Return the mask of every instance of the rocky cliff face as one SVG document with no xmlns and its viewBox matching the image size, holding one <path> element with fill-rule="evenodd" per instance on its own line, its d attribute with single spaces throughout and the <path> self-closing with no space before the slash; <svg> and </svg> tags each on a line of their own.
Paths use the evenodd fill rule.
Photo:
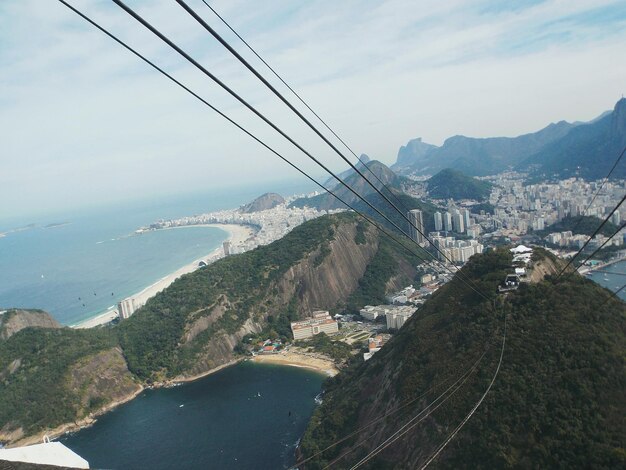
<svg viewBox="0 0 626 470">
<path fill-rule="evenodd" d="M 61 326 L 51 315 L 46 312 L 38 310 L 10 309 L 0 316 L 0 339 L 5 340 L 24 328 L 32 327 L 51 328 L 60 328 Z"/>
<path fill-rule="evenodd" d="M 235 357 L 233 349 L 246 334 L 260 332 L 266 324 L 267 316 L 285 310 L 293 302 L 300 317 L 304 317 L 314 310 L 321 309 L 329 309 L 346 300 L 355 289 L 378 248 L 378 234 L 370 229 L 365 232 L 366 243 L 356 244 L 356 223 L 339 225 L 335 230 L 333 240 L 329 242 L 328 251 L 318 248 L 285 272 L 282 277 L 268 289 L 268 296 L 258 303 L 252 314 L 236 332 L 228 334 L 222 332 L 212 337 L 204 348 L 202 354 L 194 361 L 194 365 L 187 375 L 198 375 L 232 361 Z M 210 315 L 199 318 L 187 329 L 187 341 L 198 336 L 229 310 L 227 299 L 223 298 L 212 307 Z"/>
</svg>

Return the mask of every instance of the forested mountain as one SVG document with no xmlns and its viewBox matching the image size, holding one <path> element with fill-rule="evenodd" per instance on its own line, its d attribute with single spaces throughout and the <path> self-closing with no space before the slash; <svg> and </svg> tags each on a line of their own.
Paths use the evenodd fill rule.
<svg viewBox="0 0 626 470">
<path fill-rule="evenodd" d="M 622 422 L 626 413 L 624 355 L 626 351 L 626 310 L 622 301 L 610 297 L 610 292 L 577 275 L 563 278 L 554 284 L 549 278 L 524 287 L 493 302 L 496 285 L 510 269 L 511 255 L 505 250 L 474 256 L 462 270 L 490 299 L 485 300 L 456 279 L 439 290 L 373 358 L 330 379 L 322 405 L 316 410 L 300 446 L 300 459 L 313 457 L 298 468 L 350 468 L 398 431 L 407 431 L 359 468 L 395 469 L 420 468 L 463 420 L 485 392 L 497 368 L 501 352 L 506 317 L 506 339 L 502 364 L 490 393 L 471 418 L 438 457 L 433 468 L 623 468 L 626 464 L 626 429 Z M 533 255 L 538 279 L 558 269 L 548 254 Z M 437 400 L 440 394 L 447 391 L 447 401 Z"/>
<path fill-rule="evenodd" d="M 488 199 L 493 185 L 487 181 L 483 181 L 470 177 L 459 171 L 451 169 L 444 169 L 429 179 L 426 183 L 429 196 L 436 199 L 453 199 L 457 200 L 464 199 L 472 199 L 480 201 Z"/>
<path fill-rule="evenodd" d="M 563 121 L 551 124 L 537 132 L 514 137 L 474 138 L 463 136 L 449 137 L 441 147 L 427 145 L 417 138 L 400 148 L 394 169 L 401 174 L 434 174 L 445 168 L 452 168 L 472 176 L 484 176 L 508 170 L 530 171 L 534 177 L 544 178 L 580 176 L 586 179 L 599 179 L 606 175 L 626 144 L 626 99 L 622 98 L 616 104 L 613 111 L 605 112 L 597 118 L 585 123 L 570 123 Z M 626 175 L 626 166 L 620 165 L 612 176 L 623 179 Z"/>
<path fill-rule="evenodd" d="M 519 164 L 518 168 L 522 170 L 531 170 L 534 174 L 550 178 L 555 176 L 560 177 L 580 176 L 586 179 L 599 179 L 605 177 L 626 145 L 626 99 L 622 98 L 616 104 L 613 111 L 596 120 L 586 124 L 582 124 L 574 128 L 562 138 L 547 145 L 535 154 Z M 618 165 L 611 178 L 626 178 L 626 165 Z"/>
<path fill-rule="evenodd" d="M 362 167 L 362 165 L 357 166 L 363 175 L 378 189 L 384 188 L 382 182 L 386 186 L 398 193 L 401 193 L 401 185 L 405 178 L 397 175 L 389 168 L 384 164 L 375 160 L 367 161 L 367 166 L 371 171 L 371 173 Z M 323 193 L 310 198 L 301 198 L 294 201 L 291 205 L 293 207 L 302 207 L 306 206 L 320 210 L 337 209 L 346 207 L 333 196 L 328 193 Z M 343 179 L 357 194 L 366 197 L 376 193 L 372 186 L 353 170 L 351 168 Z M 360 199 L 340 183 L 334 182 L 327 186 L 343 200 L 350 204 L 354 204 Z M 381 190 L 388 194 L 386 189 Z M 377 176 L 375 178 L 372 173 Z"/>
<path fill-rule="evenodd" d="M 357 301 L 381 301 L 387 288 L 398 288 L 411 282 L 420 259 L 382 237 L 380 233 L 350 212 L 316 219 L 303 224 L 278 241 L 243 254 L 225 258 L 178 279 L 168 288 L 150 300 L 130 318 L 111 328 L 82 330 L 67 328 L 24 328 L 0 343 L 0 441 L 14 443 L 30 436 L 37 442 L 46 431 L 64 432 L 66 423 L 87 424 L 95 414 L 117 402 L 132 398 L 144 385 L 166 380 L 176 380 L 201 374 L 237 358 L 237 346 L 246 334 L 272 331 L 290 337 L 289 323 L 319 308 L 342 310 Z"/>
<path fill-rule="evenodd" d="M 396 211 L 392 209 L 391 205 L 354 171 L 351 170 L 345 181 L 359 194 L 363 195 L 366 202 L 358 198 L 345 187 L 340 185 L 335 187 L 334 192 L 360 212 L 370 217 L 390 230 L 408 232 L 409 225 L 405 218 Z M 386 188 L 366 170 L 362 172 L 382 194 L 396 206 L 401 212 L 406 212 L 412 209 L 421 209 L 424 213 L 425 231 L 434 231 L 433 215 L 437 208 L 431 204 L 418 200 L 402 192 L 402 184 L 412 184 L 407 178 L 397 175 L 383 163 L 376 161 L 370 161 L 366 164 L 378 178 L 385 184 Z M 328 193 L 324 193 L 310 198 L 299 198 L 291 204 L 295 207 L 313 207 L 319 210 L 346 208 L 334 196 Z M 385 214 L 392 223 L 390 223 L 378 214 L 372 207 Z"/>
</svg>

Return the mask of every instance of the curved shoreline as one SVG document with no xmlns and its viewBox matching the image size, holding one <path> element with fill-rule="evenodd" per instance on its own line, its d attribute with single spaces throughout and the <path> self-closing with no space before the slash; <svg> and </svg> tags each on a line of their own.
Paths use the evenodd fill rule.
<svg viewBox="0 0 626 470">
<path fill-rule="evenodd" d="M 220 243 L 220 245 L 208 254 L 193 261 L 185 265 L 173 272 L 165 276 L 136 293 L 127 297 L 135 300 L 138 304 L 143 305 L 151 298 L 169 286 L 178 278 L 185 274 L 191 273 L 199 268 L 199 263 L 203 261 L 209 264 L 221 258 L 221 254 L 223 250 L 222 244 L 227 241 L 236 246 L 243 243 L 255 234 L 254 229 L 247 225 L 223 224 L 205 224 L 203 225 L 193 225 L 177 227 L 172 227 L 172 229 L 178 229 L 194 227 L 206 227 L 217 228 L 227 232 L 228 237 Z M 103 325 L 109 323 L 119 316 L 119 313 L 117 308 L 109 309 L 83 321 L 70 325 L 71 328 L 91 328 Z"/>
<path fill-rule="evenodd" d="M 281 353 L 257 355 L 248 360 L 257 363 L 264 363 L 284 366 L 304 368 L 319 372 L 331 377 L 337 375 L 339 372 L 334 362 L 328 358 L 315 357 L 295 352 L 288 351 Z"/>
<path fill-rule="evenodd" d="M 336 375 L 339 371 L 331 360 L 311 357 L 300 353 L 287 352 L 280 354 L 257 356 L 250 358 L 240 357 L 197 375 L 186 377 L 178 377 L 151 385 L 139 384 L 136 390 L 124 397 L 107 404 L 100 409 L 77 421 L 61 424 L 55 428 L 39 432 L 34 435 L 24 437 L 7 445 L 6 448 L 25 446 L 40 443 L 45 435 L 51 439 L 56 439 L 66 434 L 74 433 L 91 426 L 97 422 L 97 418 L 106 414 L 119 406 L 129 402 L 136 398 L 147 389 L 167 388 L 196 381 L 227 368 L 248 360 L 259 364 L 266 363 L 286 367 L 296 367 L 305 368 L 331 377 Z"/>
</svg>

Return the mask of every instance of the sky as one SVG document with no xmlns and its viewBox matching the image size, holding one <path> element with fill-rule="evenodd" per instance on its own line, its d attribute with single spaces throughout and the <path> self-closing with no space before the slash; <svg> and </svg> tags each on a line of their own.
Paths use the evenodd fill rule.
<svg viewBox="0 0 626 470">
<path fill-rule="evenodd" d="M 557 120 L 587 121 L 610 109 L 626 90 L 626 4 L 623 0 L 467 1 L 412 0 L 366 1 L 217 0 L 209 2 L 219 12 L 355 151 L 390 164 L 395 161 L 399 147 L 417 136 L 437 146 L 453 134 L 477 137 L 512 136 L 533 132 Z M 57 1 L 7 0 L 0 2 L 0 218 L 196 191 L 205 188 L 229 188 L 297 177 L 294 170 Z M 127 4 L 254 105 L 335 172 L 347 166 L 173 0 L 127 0 Z M 232 117 L 302 168 L 325 180 L 325 173 L 210 80 L 109 0 L 67 0 Z M 200 0 L 185 1 L 270 80 L 294 103 L 295 99 Z"/>
</svg>

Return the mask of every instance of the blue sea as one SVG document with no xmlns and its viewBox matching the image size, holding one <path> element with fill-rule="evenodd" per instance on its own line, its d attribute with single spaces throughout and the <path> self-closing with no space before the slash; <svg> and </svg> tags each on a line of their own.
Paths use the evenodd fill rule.
<svg viewBox="0 0 626 470">
<path fill-rule="evenodd" d="M 313 186 L 302 179 L 256 186 L 234 187 L 229 189 L 211 190 L 186 195 L 163 197 L 46 215 L 0 219 L 0 232 L 27 227 L 0 237 L 0 308 L 38 308 L 48 311 L 62 324 L 71 325 L 98 315 L 124 298 L 139 291 L 179 268 L 207 254 L 219 246 L 228 234 L 222 230 L 209 227 L 191 227 L 178 230 L 166 230 L 134 235 L 135 229 L 161 218 L 173 218 L 238 207 L 266 192 L 273 191 L 286 195 L 311 191 Z"/>
<path fill-rule="evenodd" d="M 591 279 L 606 288 L 612 292 L 615 292 L 621 288 L 626 284 L 626 261 L 623 261 L 607 266 L 598 271 L 593 272 L 589 277 Z M 617 294 L 621 299 L 626 300 L 626 288 Z"/>
<path fill-rule="evenodd" d="M 295 463 L 295 448 L 315 407 L 315 397 L 320 391 L 325 376 L 305 369 L 252 363 L 247 362 L 227 368 L 191 383 L 168 389 L 147 390 L 130 402 L 99 418 L 95 425 L 59 440 L 87 460 L 92 468 L 125 469 L 169 469 L 274 470 L 289 467 Z"/>
</svg>

